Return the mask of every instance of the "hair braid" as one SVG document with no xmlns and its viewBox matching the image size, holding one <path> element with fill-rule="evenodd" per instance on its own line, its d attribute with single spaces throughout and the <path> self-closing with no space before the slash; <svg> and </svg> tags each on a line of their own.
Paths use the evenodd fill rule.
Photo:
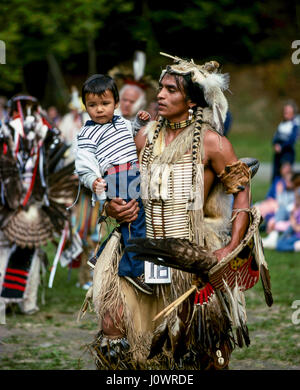
<svg viewBox="0 0 300 390">
<path fill-rule="evenodd" d="M 193 185 L 195 184 L 196 172 L 196 167 L 198 162 L 198 158 L 200 149 L 201 137 L 201 132 L 203 120 L 202 121 L 203 115 L 203 108 L 199 107 L 198 107 L 196 111 L 196 119 L 195 123 L 193 140 L 192 149 L 192 177 Z"/>
<path fill-rule="evenodd" d="M 149 158 L 148 159 L 148 165 L 149 165 L 152 153 L 153 153 L 154 145 L 157 139 L 161 129 L 162 128 L 165 121 L 165 118 L 164 118 L 160 116 L 158 120 L 158 123 L 154 132 L 152 140 L 149 144 L 148 153 Z"/>
</svg>

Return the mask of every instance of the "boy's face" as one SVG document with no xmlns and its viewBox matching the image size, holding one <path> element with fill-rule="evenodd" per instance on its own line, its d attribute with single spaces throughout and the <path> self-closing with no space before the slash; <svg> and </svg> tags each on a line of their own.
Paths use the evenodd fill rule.
<svg viewBox="0 0 300 390">
<path fill-rule="evenodd" d="M 116 109 L 117 105 L 115 102 L 112 92 L 110 90 L 106 90 L 101 96 L 99 95 L 89 93 L 85 95 L 86 105 L 86 109 L 89 115 L 93 121 L 97 123 L 102 124 L 109 122 L 113 119 L 114 111 Z"/>
</svg>

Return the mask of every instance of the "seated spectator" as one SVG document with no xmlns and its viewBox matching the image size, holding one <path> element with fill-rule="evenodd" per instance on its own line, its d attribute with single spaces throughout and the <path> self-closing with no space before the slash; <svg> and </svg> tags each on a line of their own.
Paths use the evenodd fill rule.
<svg viewBox="0 0 300 390">
<path fill-rule="evenodd" d="M 295 188 L 294 195 L 295 197 L 294 206 L 289 219 L 290 225 L 286 232 L 281 235 L 277 242 L 276 250 L 281 251 L 300 251 L 300 186 Z"/>
<path fill-rule="evenodd" d="M 263 225 L 265 229 L 268 222 L 275 214 L 279 207 L 278 203 L 278 199 L 281 195 L 287 188 L 290 189 L 292 188 L 291 177 L 292 179 L 292 168 L 290 162 L 283 162 L 280 169 L 280 176 L 274 181 L 269 189 L 265 199 L 255 204 L 259 209 L 262 216 L 264 220 L 264 224 Z"/>
<path fill-rule="evenodd" d="M 290 216 L 292 211 L 294 207 L 295 197 L 295 189 L 300 187 L 300 173 L 297 172 L 292 175 L 291 184 L 288 184 L 287 188 L 282 192 L 278 198 L 278 208 L 274 215 L 274 217 L 269 220 L 267 224 L 267 231 L 269 234 L 266 238 L 262 239 L 263 244 L 265 248 L 271 249 L 275 249 L 277 245 L 278 239 L 281 233 L 288 231 L 290 228 Z"/>
</svg>

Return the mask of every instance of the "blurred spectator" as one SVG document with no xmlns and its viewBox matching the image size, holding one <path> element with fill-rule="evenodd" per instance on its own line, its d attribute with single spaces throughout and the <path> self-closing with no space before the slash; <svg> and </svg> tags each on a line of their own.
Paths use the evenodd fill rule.
<svg viewBox="0 0 300 390">
<path fill-rule="evenodd" d="M 285 232 L 289 229 L 290 225 L 290 216 L 294 206 L 295 198 L 295 189 L 300 187 L 300 173 L 297 172 L 293 174 L 291 181 L 292 185 L 288 186 L 280 195 L 278 202 L 278 210 L 275 212 L 274 217 L 269 220 L 267 226 L 268 236 L 262 240 L 264 247 L 270 249 L 275 249 L 277 245 L 278 239 L 281 233 Z"/>
<path fill-rule="evenodd" d="M 289 219 L 290 225 L 286 232 L 281 235 L 277 242 L 276 250 L 281 251 L 300 251 L 300 185 L 294 189 L 294 197 L 295 199 L 293 208 Z"/>
<path fill-rule="evenodd" d="M 255 204 L 259 209 L 264 221 L 262 225 L 265 229 L 270 218 L 274 217 L 274 213 L 275 214 L 279 207 L 279 201 L 282 192 L 288 189 L 292 188 L 292 184 L 291 180 L 292 176 L 292 168 L 290 162 L 283 162 L 280 168 L 280 177 L 276 177 L 276 178 L 271 185 L 269 189 L 265 199 Z"/>
<path fill-rule="evenodd" d="M 87 290 L 92 282 L 92 275 L 87 262 L 93 251 L 95 246 L 90 236 L 96 233 L 97 227 L 97 221 L 99 210 L 99 205 L 92 207 L 90 199 L 91 199 L 91 194 L 89 190 L 85 188 L 81 188 L 80 196 L 76 205 L 71 210 L 73 231 L 79 235 L 82 242 L 83 252 L 78 258 L 79 265 L 78 280 L 77 286 Z M 77 134 L 81 128 L 90 117 L 86 111 L 78 90 L 75 86 L 72 86 L 71 91 L 71 99 L 68 107 L 70 110 L 62 119 L 59 124 L 59 129 L 61 132 L 64 140 L 70 147 L 65 154 L 65 164 L 69 164 L 75 160 L 75 152 L 77 140 Z"/>
<path fill-rule="evenodd" d="M 147 103 L 146 99 L 146 95 L 143 89 L 138 86 L 134 84 L 125 84 L 120 90 L 119 94 L 120 98 L 120 102 L 119 107 L 115 110 L 116 115 L 122 115 L 126 119 L 133 121 L 135 117 L 139 110 L 145 109 Z"/>
<path fill-rule="evenodd" d="M 295 117 L 296 124 L 297 124 L 300 129 L 300 114 L 298 113 Z M 298 139 L 300 136 L 300 132 L 298 132 Z"/>
<path fill-rule="evenodd" d="M 7 122 L 9 118 L 8 113 L 6 109 L 7 99 L 5 96 L 0 96 L 0 121 L 3 123 Z"/>
<path fill-rule="evenodd" d="M 51 122 L 51 124 L 55 127 L 59 127 L 59 124 L 61 120 L 61 117 L 56 107 L 54 106 L 49 106 L 47 110 L 47 114 L 48 118 Z"/>
<path fill-rule="evenodd" d="M 272 183 L 280 174 L 280 166 L 283 161 L 288 161 L 293 166 L 295 159 L 295 144 L 297 139 L 299 126 L 296 119 L 296 115 L 298 110 L 297 106 L 294 101 L 290 100 L 284 104 L 283 109 L 283 119 L 278 126 L 277 130 L 274 135 L 272 143 L 274 150 L 273 160 Z"/>
<path fill-rule="evenodd" d="M 71 111 L 65 114 L 59 124 L 59 129 L 61 133 L 63 139 L 70 147 L 67 152 L 66 164 L 69 163 L 75 159 L 75 147 L 77 134 L 84 123 L 90 118 L 85 109 L 76 87 L 74 85 L 71 90 L 71 100 L 68 106 Z"/>
</svg>

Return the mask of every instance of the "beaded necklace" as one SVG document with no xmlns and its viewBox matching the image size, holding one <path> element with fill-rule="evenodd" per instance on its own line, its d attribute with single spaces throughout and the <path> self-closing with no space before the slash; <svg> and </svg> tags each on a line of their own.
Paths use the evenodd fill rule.
<svg viewBox="0 0 300 390">
<path fill-rule="evenodd" d="M 192 119 L 185 120 L 180 122 L 170 122 L 170 121 L 166 119 L 165 122 L 166 127 L 174 130 L 184 128 L 188 126 L 195 121 L 195 120 L 194 116 Z"/>
</svg>

